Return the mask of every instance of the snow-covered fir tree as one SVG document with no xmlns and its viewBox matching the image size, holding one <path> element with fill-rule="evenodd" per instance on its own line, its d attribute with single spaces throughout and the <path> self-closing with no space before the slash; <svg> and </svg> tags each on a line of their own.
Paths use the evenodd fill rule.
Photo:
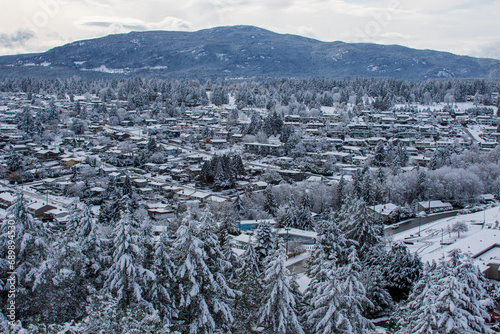
<svg viewBox="0 0 500 334">
<path fill-rule="evenodd" d="M 171 324 L 173 318 L 177 317 L 177 311 L 175 303 L 174 288 L 176 284 L 176 268 L 172 258 L 173 249 L 172 248 L 172 241 L 169 237 L 165 228 L 161 234 L 154 247 L 154 255 L 153 264 L 151 270 L 155 278 L 148 287 L 148 299 L 153 305 L 166 324 Z"/>
<path fill-rule="evenodd" d="M 103 225 L 109 225 L 113 226 L 120 220 L 121 214 L 121 205 L 120 200 L 115 198 L 102 204 L 99 211 L 98 222 Z"/>
<path fill-rule="evenodd" d="M 245 170 L 243 162 L 240 155 L 238 154 L 232 154 L 230 157 L 230 162 L 229 167 L 232 175 L 236 178 L 245 174 Z"/>
<path fill-rule="evenodd" d="M 312 230 L 314 222 L 313 221 L 311 211 L 311 205 L 310 198 L 308 193 L 305 193 L 297 212 L 296 227 L 303 230 Z"/>
<path fill-rule="evenodd" d="M 143 241 L 140 237 L 139 231 L 132 225 L 132 220 L 129 214 L 124 214 L 123 218 L 119 221 L 114 230 L 113 250 L 113 263 L 107 273 L 107 279 L 105 283 L 104 288 L 112 294 L 118 301 L 121 305 L 125 306 L 141 304 L 145 303 L 145 290 L 147 285 L 155 278 L 154 274 L 143 266 L 144 254 Z"/>
<path fill-rule="evenodd" d="M 424 268 L 423 272 L 420 279 L 415 285 L 407 301 L 401 305 L 395 314 L 397 321 L 398 333 L 405 334 L 415 333 L 422 334 L 435 332 L 437 325 L 437 319 L 435 315 L 435 309 L 432 301 L 436 298 L 438 291 L 435 287 L 437 274 L 435 260 L 431 264 L 427 263 Z"/>
<path fill-rule="evenodd" d="M 219 222 L 213 222 L 217 225 L 215 228 L 215 234 L 216 234 L 223 258 L 228 262 L 225 269 L 224 273 L 227 279 L 230 280 L 235 276 L 235 271 L 240 265 L 240 260 L 237 254 L 233 250 L 233 244 L 231 241 L 232 237 L 230 236 L 229 232 L 234 229 L 229 219 L 225 219 Z"/>
<path fill-rule="evenodd" d="M 264 210 L 272 216 L 275 216 L 278 209 L 278 204 L 277 204 L 273 194 L 271 186 L 268 186 L 265 191 L 265 195 Z"/>
<path fill-rule="evenodd" d="M 95 220 L 89 206 L 84 203 L 80 203 L 80 210 L 76 216 L 76 225 L 74 229 L 74 240 L 79 243 L 82 249 L 82 253 L 89 259 L 87 274 L 95 280 L 97 284 L 102 284 L 101 278 L 101 274 L 104 264 L 111 262 L 106 256 Z"/>
<path fill-rule="evenodd" d="M 350 247 L 347 265 L 337 266 L 335 259 L 324 261 L 321 275 L 322 281 L 316 280 L 311 288 L 316 292 L 310 295 L 310 299 L 307 301 L 308 305 L 306 313 L 304 317 L 307 327 L 310 332 L 319 333 L 354 333 L 359 334 L 366 333 L 370 333 L 374 328 L 373 324 L 363 316 L 363 310 L 372 303 L 366 298 L 366 291 L 363 285 L 359 279 L 360 265 L 354 246 Z"/>
<path fill-rule="evenodd" d="M 364 257 L 370 250 L 374 246 L 382 242 L 383 228 L 382 224 L 373 215 L 368 212 L 368 208 L 365 202 L 361 199 L 350 198 L 343 206 L 341 210 L 338 214 L 341 228 L 347 240 L 352 240 L 359 247 L 358 251 L 360 258 L 364 259 Z"/>
<path fill-rule="evenodd" d="M 16 298 L 17 311 L 20 318 L 31 316 L 30 309 L 30 292 L 33 282 L 29 279 L 36 271 L 38 266 L 49 257 L 51 252 L 47 240 L 48 232 L 45 228 L 39 221 L 35 220 L 29 211 L 27 202 L 24 197 L 23 192 L 18 192 L 12 204 L 7 210 L 7 219 L 3 219 L 0 223 L 0 284 L 2 289 L 1 298 L 3 305 L 7 305 L 8 293 L 10 286 L 9 280 L 15 283 L 17 293 Z"/>
<path fill-rule="evenodd" d="M 287 257 L 284 246 L 280 243 L 279 247 L 272 252 L 266 262 L 265 271 L 263 275 L 263 288 L 262 299 L 263 303 L 259 311 L 258 324 L 264 328 L 264 333 L 275 333 L 279 334 L 294 333 L 299 334 L 304 332 L 297 313 L 297 297 L 294 293 L 289 271 L 285 264 Z"/>
<path fill-rule="evenodd" d="M 214 186 L 219 189 L 223 189 L 231 186 L 232 182 L 231 177 L 224 168 L 222 159 L 220 159 L 217 164 L 216 166 L 214 178 Z"/>
<path fill-rule="evenodd" d="M 376 266 L 372 266 L 370 267 L 365 267 L 360 273 L 360 280 L 364 286 L 366 291 L 366 296 L 371 303 L 371 304 L 364 308 L 364 315 L 371 319 L 388 315 L 392 312 L 394 305 L 392 298 L 386 288 L 387 283 L 380 267 Z"/>
<path fill-rule="evenodd" d="M 320 273 L 325 261 L 334 261 L 335 265 L 341 265 L 347 263 L 347 241 L 338 226 L 338 222 L 331 211 L 325 214 L 325 219 L 319 222 L 317 226 L 317 231 L 318 235 L 315 248 L 313 250 L 309 259 L 308 275 L 312 281 L 324 281 L 320 274 Z"/>
<path fill-rule="evenodd" d="M 299 209 L 297 203 L 296 203 L 294 198 L 290 195 L 288 199 L 288 202 L 283 216 L 281 219 L 281 225 L 285 227 L 296 228 L 298 228 L 298 224 Z"/>
<path fill-rule="evenodd" d="M 490 330 L 486 327 L 485 320 L 488 316 L 485 307 L 488 296 L 485 289 L 486 281 L 478 267 L 473 264 L 470 255 L 464 254 L 459 250 L 454 250 L 449 253 L 449 259 L 441 258 L 438 265 L 434 264 L 426 266 L 424 273 L 415 286 L 410 296 L 399 312 L 399 323 L 400 333 L 426 333 L 430 332 L 442 334 L 460 334 L 470 333 L 481 334 L 490 333 Z"/>
<path fill-rule="evenodd" d="M 173 246 L 176 253 L 175 263 L 177 267 L 176 275 L 177 279 L 176 291 L 178 314 L 176 321 L 176 328 L 182 332 L 197 333 L 213 333 L 219 331 L 228 331 L 234 321 L 228 299 L 232 297 L 230 289 L 227 285 L 223 276 L 219 270 L 220 249 L 208 250 L 218 242 L 216 236 L 207 231 L 199 231 L 210 227 L 202 227 L 189 213 L 177 231 L 177 237 Z"/>
<path fill-rule="evenodd" d="M 259 225 L 255 231 L 255 251 L 257 255 L 258 263 L 261 268 L 263 268 L 266 259 L 275 247 L 276 243 L 275 239 L 270 223 L 267 221 L 262 221 Z"/>
<path fill-rule="evenodd" d="M 333 203 L 335 208 L 336 208 L 340 209 L 344 203 L 344 200 L 346 188 L 346 182 L 343 174 L 342 173 L 339 181 L 337 185 L 337 197 L 335 203 Z"/>
<path fill-rule="evenodd" d="M 394 301 L 399 301 L 407 298 L 413 286 L 418 280 L 420 277 L 422 269 L 422 264 L 418 254 L 412 254 L 404 244 L 399 242 L 392 245 L 391 249 L 387 254 L 387 259 L 384 266 L 382 268 L 387 285 L 387 289 Z"/>
<path fill-rule="evenodd" d="M 93 295 L 87 308 L 87 316 L 79 323 L 75 325 L 66 324 L 63 329 L 53 332 L 62 333 L 95 333 L 99 334 L 114 333 L 127 333 L 162 334 L 172 333 L 169 323 L 163 321 L 159 314 L 155 312 L 148 312 L 144 309 L 131 307 L 122 305 L 118 299 L 106 293 L 100 293 Z"/>
<path fill-rule="evenodd" d="M 125 178 L 122 188 L 122 196 L 129 195 L 133 194 L 133 190 L 132 186 L 131 181 L 128 175 Z"/>
<path fill-rule="evenodd" d="M 245 253 L 241 257 L 241 267 L 236 270 L 236 275 L 233 281 L 233 284 L 238 292 L 236 295 L 233 312 L 235 317 L 235 328 L 237 332 L 250 332 L 252 328 L 256 325 L 257 319 L 257 313 L 261 305 L 262 297 L 261 270 L 255 250 L 251 242 L 246 245 Z"/>
<path fill-rule="evenodd" d="M 63 238 L 59 241 L 52 244 L 53 250 L 50 257 L 39 265 L 36 269 L 31 271 L 26 278 L 32 282 L 28 306 L 29 312 L 25 316 L 24 321 L 34 322 L 36 318 L 45 323 L 55 323 L 68 322 L 82 317 L 85 313 L 86 299 L 90 292 L 94 290 L 93 283 L 89 278 L 88 271 L 90 267 L 90 261 L 83 252 L 80 243 L 73 241 L 68 238 Z"/>
</svg>

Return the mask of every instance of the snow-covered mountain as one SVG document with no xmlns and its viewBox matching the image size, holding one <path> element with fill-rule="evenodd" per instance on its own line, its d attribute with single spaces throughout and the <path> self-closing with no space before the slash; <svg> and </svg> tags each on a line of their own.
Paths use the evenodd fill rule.
<svg viewBox="0 0 500 334">
<path fill-rule="evenodd" d="M 339 42 L 324 42 L 295 35 L 279 34 L 252 26 L 227 26 L 191 32 L 158 31 L 134 32 L 75 42 L 52 49 L 44 53 L 0 57 L 0 77 L 13 76 L 61 77 L 75 75 L 86 77 L 133 76 L 160 77 L 228 77 L 232 78 L 319 77 L 335 78 L 360 76 L 365 77 L 391 77 L 415 80 L 444 77 L 500 77 L 500 60 L 476 58 L 429 50 L 418 50 L 395 45 L 359 44 Z"/>
</svg>

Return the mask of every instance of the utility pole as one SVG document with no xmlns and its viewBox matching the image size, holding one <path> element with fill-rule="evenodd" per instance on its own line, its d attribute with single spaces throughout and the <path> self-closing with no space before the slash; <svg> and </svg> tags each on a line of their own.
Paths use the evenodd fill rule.
<svg viewBox="0 0 500 334">
<path fill-rule="evenodd" d="M 482 229 L 484 229 L 485 225 L 485 221 L 486 209 L 482 212 L 484 213 L 483 216 L 483 224 Z"/>
<path fill-rule="evenodd" d="M 418 215 L 420 216 L 419 219 L 419 230 L 418 234 L 420 237 L 421 233 L 421 223 L 422 215 Z"/>
<path fill-rule="evenodd" d="M 287 233 L 286 236 L 286 253 L 288 259 L 288 248 L 289 236 L 289 232 L 291 228 L 289 227 L 285 227 L 286 233 Z"/>
</svg>

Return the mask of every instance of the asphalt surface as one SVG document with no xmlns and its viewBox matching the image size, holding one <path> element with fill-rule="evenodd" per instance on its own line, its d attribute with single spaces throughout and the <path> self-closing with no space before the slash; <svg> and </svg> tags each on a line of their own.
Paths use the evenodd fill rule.
<svg viewBox="0 0 500 334">
<path fill-rule="evenodd" d="M 400 228 L 394 229 L 390 226 L 385 227 L 385 232 L 386 236 L 388 236 L 401 233 L 413 228 L 420 226 L 423 229 L 425 225 L 441 219 L 446 218 L 453 217 L 459 214 L 458 211 L 449 211 L 435 214 L 428 216 L 415 218 L 405 221 L 398 223 L 399 227 Z"/>
</svg>

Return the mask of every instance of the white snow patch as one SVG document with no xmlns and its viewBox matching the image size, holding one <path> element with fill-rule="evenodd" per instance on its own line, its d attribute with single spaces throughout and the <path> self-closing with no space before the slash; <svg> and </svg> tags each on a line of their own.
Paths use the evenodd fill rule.
<svg viewBox="0 0 500 334">
<path fill-rule="evenodd" d="M 465 252 L 470 252 L 473 256 L 480 254 L 495 244 L 500 244 L 500 230 L 495 221 L 500 221 L 500 207 L 498 206 L 492 208 L 466 215 L 458 215 L 454 217 L 441 219 L 422 228 L 418 237 L 419 226 L 401 233 L 393 234 L 394 241 L 406 241 L 414 244 L 407 244 L 409 250 L 420 255 L 423 261 L 439 260 L 442 256 L 446 256 L 448 252 L 455 249 L 459 249 Z M 459 238 L 457 232 L 451 232 L 451 229 L 454 224 L 461 221 L 467 224 L 469 231 L 461 233 Z M 476 259 L 476 263 L 484 271 L 487 267 L 488 261 L 491 254 L 488 251 L 487 258 L 483 259 L 484 254 L 480 256 Z"/>
<path fill-rule="evenodd" d="M 103 65 L 99 66 L 101 67 L 90 69 L 82 69 L 85 71 L 93 71 L 105 73 L 122 74 L 126 72 L 126 70 L 124 69 L 118 69 L 108 68 L 107 66 Z"/>
<path fill-rule="evenodd" d="M 297 279 L 296 281 L 299 287 L 299 291 L 302 293 L 304 293 L 309 285 L 311 281 L 311 279 L 304 273 L 302 274 L 297 275 Z"/>
</svg>

